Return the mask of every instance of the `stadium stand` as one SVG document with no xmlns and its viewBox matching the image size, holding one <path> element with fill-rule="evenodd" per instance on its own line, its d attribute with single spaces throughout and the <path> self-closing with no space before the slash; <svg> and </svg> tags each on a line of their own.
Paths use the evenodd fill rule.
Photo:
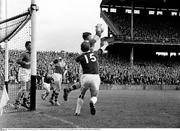
<svg viewBox="0 0 180 131">
<path fill-rule="evenodd" d="M 160 84 L 169 85 L 177 85 L 179 84 L 180 76 L 179 69 L 180 71 L 180 63 L 178 62 L 179 58 L 180 57 L 174 57 L 170 59 L 167 59 L 169 58 L 163 56 L 159 56 L 155 59 L 151 61 L 139 60 L 135 62 L 133 67 L 129 65 L 129 61 L 127 59 L 119 57 L 115 57 L 107 54 L 103 55 L 99 55 L 100 73 L 102 83 L 107 84 L 121 84 L 140 85 L 144 84 L 151 85 L 162 85 Z M 38 52 L 37 72 L 40 77 L 38 83 L 41 84 L 41 78 L 42 76 L 45 72 L 48 65 L 55 57 L 62 56 L 61 52 L 49 51 L 44 51 L 46 52 L 40 51 L 42 52 Z M 76 81 L 78 81 L 78 65 L 75 61 L 76 56 L 77 58 L 78 53 L 70 53 L 66 52 L 66 61 L 68 65 L 68 71 L 65 82 L 63 83 L 72 83 Z M 16 83 L 18 80 L 18 66 L 15 64 L 10 64 L 9 77 L 11 77 L 10 81 Z M 17 59 L 18 59 L 21 52 L 22 51 L 12 50 L 10 52 L 10 60 L 8 60 L 12 63 Z M 2 84 L 4 78 L 3 74 L 4 74 L 3 69 L 0 71 L 1 83 Z M 41 86 L 39 86 L 39 89 L 41 89 Z M 4 67 L 1 66 L 1 68 L 4 68 Z"/>
<path fill-rule="evenodd" d="M 99 8 L 107 8 L 109 11 L 101 11 L 101 16 L 109 25 L 108 36 L 101 40 L 109 40 L 109 45 L 107 48 L 108 54 L 99 55 L 100 73 L 102 83 L 109 84 L 124 84 L 139 85 L 143 84 L 150 85 L 179 85 L 180 83 L 179 62 L 180 56 L 158 56 L 155 54 L 157 51 L 174 52 L 179 53 L 180 31 L 180 25 L 178 24 L 180 20 L 179 11 L 176 11 L 177 15 L 171 17 L 171 11 L 164 10 L 164 15 L 148 15 L 149 10 L 144 7 L 147 6 L 152 6 L 154 11 L 159 7 L 167 9 L 172 7 L 176 9 L 177 5 L 172 3 L 178 1 L 174 0 L 171 1 L 167 0 L 166 3 L 161 3 L 164 2 L 159 0 L 155 1 L 140 1 L 134 0 L 135 4 L 141 9 L 140 14 L 134 14 L 133 28 L 134 38 L 131 38 L 131 14 L 126 13 L 126 9 L 131 9 L 131 0 L 118 1 L 114 0 L 103 0 Z M 48 65 L 54 58 L 65 55 L 66 62 L 68 66 L 68 72 L 66 78 L 63 82 L 66 83 L 72 83 L 78 80 L 78 65 L 75 61 L 76 56 L 77 58 L 78 53 L 61 52 L 49 51 L 39 51 L 37 54 L 37 71 L 38 79 L 37 81 L 40 86 L 41 82 L 41 79 L 46 70 Z M 15 50 L 10 50 L 10 63 L 9 77 L 11 81 L 15 83 L 18 82 L 18 66 L 15 64 L 13 64 L 17 59 L 21 53 L 21 51 Z M 133 46 L 135 54 L 134 64 L 133 66 L 129 64 L 129 48 L 132 48 Z M 0 65 L 0 81 L 2 85 L 4 81 L 4 66 Z M 1 53 L 0 60 L 3 64 L 3 52 L 1 49 Z M 111 8 L 115 9 L 116 7 L 117 11 L 115 12 L 110 12 Z M 127 51 L 126 57 L 119 53 L 123 53 Z M 111 38 L 109 33 L 113 33 Z M 113 54 L 112 52 L 117 52 L 117 54 Z M 149 43 L 152 44 L 146 47 Z M 116 49 L 117 45 L 120 47 Z M 143 46 L 140 42 L 143 42 Z"/>
<path fill-rule="evenodd" d="M 175 3 L 179 2 L 176 0 L 158 0 L 154 1 L 150 0 L 146 1 L 136 0 L 102 0 L 100 5 L 101 11 L 101 18 L 103 18 L 105 22 L 108 26 L 108 35 L 106 39 L 109 43 L 109 45 L 107 48 L 110 59 L 106 58 L 106 59 L 101 58 L 103 62 L 101 64 L 101 77 L 103 80 L 103 82 L 111 83 L 126 84 L 148 84 L 152 85 L 157 84 L 169 84 L 167 85 L 175 84 L 173 85 L 179 84 L 179 72 L 178 74 L 179 66 L 179 51 L 180 40 L 179 36 L 180 28 L 179 24 L 180 18 L 179 6 Z M 167 56 L 157 56 L 158 52 L 164 52 L 168 54 Z M 174 56 L 170 56 L 171 52 L 175 52 L 177 54 Z M 119 31 L 119 35 L 117 34 L 113 28 Z M 111 39 L 112 41 L 108 41 Z"/>
<path fill-rule="evenodd" d="M 180 28 L 179 24 L 180 20 L 178 17 L 174 16 L 158 16 L 150 15 L 152 16 L 138 15 L 134 15 L 134 41 L 139 42 L 145 42 L 160 43 L 158 42 L 165 43 L 179 43 L 180 41 L 180 37 L 179 39 L 180 33 L 179 35 L 180 29 Z M 119 40 L 126 41 L 131 40 L 130 37 L 131 37 L 130 32 L 130 22 L 131 18 L 130 14 L 125 13 L 120 15 L 119 15 L 115 13 L 109 13 L 105 12 L 109 18 L 110 19 L 112 20 L 122 33 L 121 36 L 118 36 Z"/>
</svg>

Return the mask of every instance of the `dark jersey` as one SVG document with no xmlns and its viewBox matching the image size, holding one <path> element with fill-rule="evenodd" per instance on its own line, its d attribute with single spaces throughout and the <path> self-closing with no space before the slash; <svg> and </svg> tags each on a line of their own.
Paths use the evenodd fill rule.
<svg viewBox="0 0 180 131">
<path fill-rule="evenodd" d="M 44 78 L 44 82 L 49 84 L 53 82 L 54 80 L 54 79 L 46 74 L 45 74 Z"/>
<path fill-rule="evenodd" d="M 65 70 L 66 64 L 63 60 L 59 61 L 60 60 L 56 59 L 53 61 L 54 65 L 54 73 L 63 74 Z"/>
<path fill-rule="evenodd" d="M 21 55 L 21 58 L 16 62 L 23 68 L 30 69 L 30 52 L 27 51 Z"/>
<path fill-rule="evenodd" d="M 63 68 L 58 65 L 55 65 L 54 68 L 54 73 L 64 74 L 63 73 Z"/>
<path fill-rule="evenodd" d="M 81 64 L 83 72 L 83 74 L 99 74 L 98 63 L 97 58 L 94 54 L 93 52 L 86 52 L 88 53 L 83 53 L 83 54 L 76 58 L 76 62 L 79 62 Z"/>
</svg>

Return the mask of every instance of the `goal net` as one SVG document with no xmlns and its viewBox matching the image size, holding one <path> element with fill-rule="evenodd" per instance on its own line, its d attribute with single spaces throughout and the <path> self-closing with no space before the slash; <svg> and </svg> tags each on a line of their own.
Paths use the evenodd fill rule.
<svg viewBox="0 0 180 131">
<path fill-rule="evenodd" d="M 22 53 L 25 52 L 25 42 L 27 41 L 31 41 L 31 15 L 32 11 L 30 7 L 28 10 L 21 14 L 7 19 L 5 20 L 0 21 L 0 42 L 1 46 L 0 51 L 0 59 L 1 63 L 0 64 L 0 80 L 1 89 L 3 89 L 2 87 L 4 86 L 5 82 L 5 62 L 7 58 L 5 56 L 5 50 L 4 43 L 7 43 L 8 47 L 8 58 L 9 56 L 8 65 L 8 84 L 7 88 L 9 99 L 8 105 L 4 107 L 4 112 L 20 111 L 25 110 L 29 110 L 30 104 L 30 92 L 28 92 L 28 101 L 26 101 L 26 105 L 24 105 L 23 96 L 22 97 L 20 101 L 20 105 L 19 108 L 14 108 L 14 104 L 17 97 L 17 95 L 21 87 L 21 85 L 18 80 L 19 66 L 17 63 L 17 59 L 19 59 Z"/>
</svg>

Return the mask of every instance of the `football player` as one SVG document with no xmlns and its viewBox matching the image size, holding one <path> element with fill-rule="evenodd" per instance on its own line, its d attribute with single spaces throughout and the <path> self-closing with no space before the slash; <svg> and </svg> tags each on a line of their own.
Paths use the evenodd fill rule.
<svg viewBox="0 0 180 131">
<path fill-rule="evenodd" d="M 90 89 L 91 98 L 90 101 L 89 106 L 90 104 L 90 111 L 92 115 L 95 115 L 96 113 L 95 105 L 97 101 L 99 91 L 100 81 L 99 71 L 98 62 L 97 58 L 93 51 L 91 51 L 91 47 L 89 42 L 84 42 L 81 44 L 81 48 L 82 54 L 76 58 L 76 62 L 80 63 L 80 64 L 82 68 L 82 74 L 80 79 L 81 83 L 81 92 L 78 99 L 77 100 L 77 104 L 75 112 L 75 115 L 80 115 L 81 108 L 83 104 L 85 94 L 88 89 Z"/>
<path fill-rule="evenodd" d="M 59 93 L 61 89 L 62 79 L 64 72 L 67 72 L 65 71 L 66 69 L 66 64 L 64 60 L 60 57 L 58 58 L 60 59 L 55 59 L 52 64 L 52 65 L 54 72 L 52 76 L 52 77 L 54 80 L 53 85 L 52 83 L 53 92 L 52 94 L 49 102 L 53 105 L 59 106 L 60 105 L 58 101 L 58 99 Z"/>
<path fill-rule="evenodd" d="M 43 87 L 45 90 L 42 94 L 41 96 L 42 100 L 45 100 L 48 96 L 50 93 L 52 83 L 53 85 L 54 79 L 52 77 L 53 72 L 51 69 L 48 73 L 47 71 L 44 76 L 42 82 L 43 80 L 42 86 L 43 84 Z"/>
<path fill-rule="evenodd" d="M 25 52 L 21 54 L 20 58 L 17 61 L 17 65 L 18 63 L 20 67 L 19 68 L 18 79 L 20 83 L 20 87 L 21 85 L 19 92 L 18 92 L 16 100 L 14 106 L 15 104 L 15 108 L 18 108 L 21 103 L 20 102 L 20 101 L 23 95 L 23 104 L 26 108 L 27 107 L 26 103 L 27 99 L 27 91 L 29 90 L 30 86 L 30 68 L 31 64 L 30 62 L 31 46 L 31 41 L 27 41 L 25 44 L 26 51 Z"/>
<path fill-rule="evenodd" d="M 100 26 L 102 26 L 101 24 L 97 24 L 95 27 L 96 34 L 95 34 L 93 38 L 92 35 L 90 32 L 84 32 L 82 35 L 83 41 L 84 39 L 83 43 L 88 43 L 90 46 L 90 50 L 93 51 L 94 51 L 95 44 L 101 37 L 102 31 L 103 33 L 103 28 Z M 69 88 L 65 88 L 64 91 L 63 97 L 66 102 L 68 100 L 68 96 L 71 91 L 81 88 L 81 86 L 80 81 L 74 84 L 70 87 Z M 80 74 L 82 69 L 80 65 L 80 70 L 79 72 Z"/>
</svg>

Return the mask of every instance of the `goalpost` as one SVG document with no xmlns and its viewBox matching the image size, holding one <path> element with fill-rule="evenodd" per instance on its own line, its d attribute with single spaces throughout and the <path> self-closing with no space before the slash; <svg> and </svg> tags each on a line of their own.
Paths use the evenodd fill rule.
<svg viewBox="0 0 180 131">
<path fill-rule="evenodd" d="M 38 9 L 36 5 L 36 1 L 35 0 L 31 0 L 31 5 L 26 12 L 16 16 L 7 19 L 7 0 L 0 0 L 0 43 L 5 43 L 4 45 L 4 49 L 5 49 L 2 55 L 4 55 L 4 64 L 0 65 L 3 67 L 4 71 L 4 78 L 5 76 L 4 82 L 7 90 L 10 96 L 11 102 L 14 102 L 15 96 L 16 95 L 17 95 L 18 86 L 17 85 L 9 87 L 9 78 L 11 74 L 8 74 L 13 70 L 9 69 L 10 65 L 14 62 L 10 63 L 9 59 L 12 60 L 18 56 L 20 52 L 23 52 L 20 50 L 11 51 L 9 47 L 10 46 L 12 45 L 11 40 L 14 41 L 11 39 L 16 39 L 18 44 L 19 43 L 23 43 L 24 46 L 25 40 L 27 41 L 30 40 L 31 42 L 31 78 L 30 97 L 30 105 L 28 110 L 32 111 L 36 109 L 36 61 L 36 53 L 37 55 L 36 48 L 36 43 L 35 45 L 36 40 L 35 33 L 36 33 L 35 29 L 36 23 L 36 12 Z M 18 36 L 18 34 L 27 34 L 28 38 L 25 39 L 21 41 L 20 37 L 24 37 L 22 36 Z M 24 32 L 22 32 L 23 29 L 28 29 Z M 16 52 L 15 53 L 15 54 L 12 53 Z M 8 106 L 7 109 L 8 111 Z"/>
<path fill-rule="evenodd" d="M 32 17 L 31 22 L 31 43 L 32 41 L 31 50 L 31 93 L 32 93 L 30 101 L 32 101 L 31 105 L 30 106 L 30 110 L 35 110 L 36 108 L 36 73 L 37 67 L 36 69 L 37 62 L 36 64 L 37 60 L 37 54 L 35 40 L 36 42 L 36 34 L 35 36 L 36 30 L 35 32 L 36 26 L 36 12 L 34 12 L 38 10 L 36 4 L 36 0 L 31 0 Z"/>
</svg>

